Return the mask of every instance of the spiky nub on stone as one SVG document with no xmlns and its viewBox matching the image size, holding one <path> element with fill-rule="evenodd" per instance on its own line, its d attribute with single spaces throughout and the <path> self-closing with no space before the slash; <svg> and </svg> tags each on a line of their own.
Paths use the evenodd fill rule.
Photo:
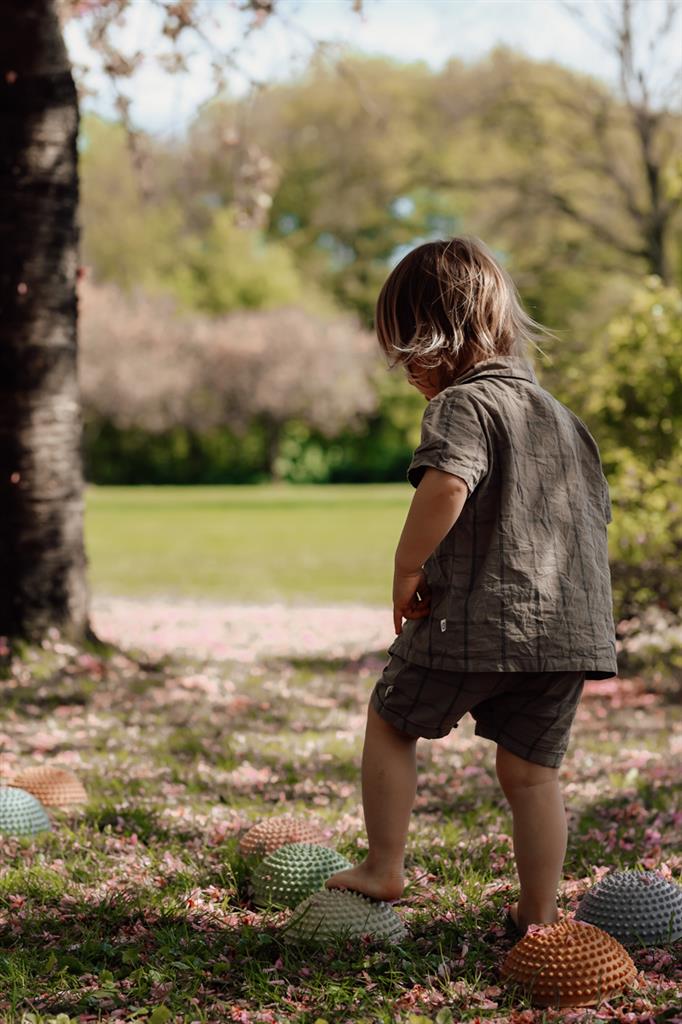
<svg viewBox="0 0 682 1024">
<path fill-rule="evenodd" d="M 407 937 L 407 932 L 398 914 L 387 902 L 376 901 L 354 891 L 338 889 L 324 889 L 311 895 L 294 909 L 292 917 L 282 930 L 286 942 L 336 943 L 347 938 L 358 939 L 367 934 L 372 942 L 399 943 Z"/>
<path fill-rule="evenodd" d="M 609 873 L 582 897 L 575 914 L 575 919 L 588 922 L 607 932 L 625 946 L 642 945 L 646 946 L 666 944 L 682 938 L 682 888 L 654 871 L 622 870 Z"/>
<path fill-rule="evenodd" d="M 510 950 L 501 968 L 501 975 L 504 979 L 515 982 L 528 992 L 533 1004 L 540 1007 L 573 1007 L 590 1006 L 621 993 L 633 983 L 637 973 L 633 961 L 620 943 L 602 930 L 590 924 L 566 919 L 555 924 L 531 930 Z"/>
<path fill-rule="evenodd" d="M 312 843 L 325 846 L 329 845 L 320 827 L 317 823 L 286 815 L 266 819 L 253 826 L 241 839 L 239 845 L 240 852 L 244 858 L 254 861 L 259 860 L 284 845 L 295 843 Z"/>
<path fill-rule="evenodd" d="M 43 805 L 67 809 L 87 801 L 87 794 L 81 782 L 74 773 L 63 767 L 47 765 L 31 766 L 14 772 L 6 777 L 5 781 L 9 785 L 20 788 L 34 795 Z"/>
<path fill-rule="evenodd" d="M 32 835 L 45 831 L 51 831 L 51 822 L 44 807 L 36 797 L 22 789 L 11 786 L 1 785 L 0 790 L 0 832 L 10 835 Z"/>
<path fill-rule="evenodd" d="M 352 867 L 351 863 L 335 851 L 326 847 L 310 843 L 293 843 L 281 847 L 266 857 L 255 870 L 253 876 L 254 900 L 260 906 L 270 905 L 293 908 L 305 898 L 322 888 L 325 881 L 335 873 Z"/>
</svg>

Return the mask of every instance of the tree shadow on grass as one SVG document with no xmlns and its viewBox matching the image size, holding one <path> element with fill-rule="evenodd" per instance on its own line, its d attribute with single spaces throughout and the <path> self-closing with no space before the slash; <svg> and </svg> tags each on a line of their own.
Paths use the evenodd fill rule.
<svg viewBox="0 0 682 1024">
<path fill-rule="evenodd" d="M 241 906 L 228 908 L 226 921 L 210 910 L 187 906 L 186 910 L 171 905 L 159 906 L 159 892 L 143 886 L 132 886 L 99 899 L 70 897 L 67 905 L 27 902 L 9 925 L 0 925 L 0 943 L 4 956 L 0 969 L 0 986 L 4 996 L 13 989 L 12 1009 L 52 1014 L 100 1012 L 165 1000 L 172 1006 L 197 994 L 205 1006 L 224 999 L 226 1012 L 236 999 L 254 999 L 254 990 L 271 993 L 269 972 L 277 959 L 281 957 L 294 985 L 306 985 L 297 975 L 302 961 L 307 965 L 329 960 L 328 950 L 301 950 L 284 942 L 282 928 L 291 911 L 260 911 L 256 921 L 250 908 Z M 339 967 L 363 959 L 367 952 L 363 944 L 348 941 L 337 953 Z M 164 980 L 173 981 L 167 995 L 154 990 Z"/>
<path fill-rule="evenodd" d="M 327 656 L 323 654 L 310 655 L 266 656 L 262 661 L 263 665 L 274 671 L 283 666 L 291 667 L 300 671 L 308 671 L 315 674 L 335 674 L 339 672 L 352 673 L 366 667 L 375 668 L 379 662 L 382 666 L 388 662 L 389 656 L 384 648 L 376 650 L 367 650 L 354 657 L 349 655 L 341 656 Z"/>
<path fill-rule="evenodd" d="M 217 924 L 205 915 L 184 915 L 180 910 L 167 907 L 153 909 L 160 895 L 152 890 L 132 887 L 123 892 L 115 892 L 100 900 L 70 898 L 68 907 L 44 905 L 28 907 L 22 921 L 15 920 L 11 927 L 0 927 L 0 943 L 7 961 L 16 956 L 21 966 L 13 981 L 17 1009 L 32 1009 L 51 1014 L 111 1010 L 149 1001 L 156 983 L 165 978 L 173 979 L 174 989 L 188 995 L 201 982 L 205 996 L 240 997 L 239 971 L 211 971 L 217 963 L 227 967 L 243 943 L 239 928 Z M 270 960 L 274 934 L 268 951 L 261 954 Z M 257 955 L 262 943 L 248 955 Z"/>
<path fill-rule="evenodd" d="M 170 828 L 164 824 L 160 815 L 154 809 L 126 806 L 118 807 L 100 802 L 95 806 L 86 807 L 79 821 L 80 825 L 101 832 L 111 829 L 115 835 L 124 836 L 136 835 L 139 841 L 147 844 L 152 840 L 160 842 L 187 841 L 196 840 L 205 834 L 201 827 L 177 827 Z"/>
</svg>

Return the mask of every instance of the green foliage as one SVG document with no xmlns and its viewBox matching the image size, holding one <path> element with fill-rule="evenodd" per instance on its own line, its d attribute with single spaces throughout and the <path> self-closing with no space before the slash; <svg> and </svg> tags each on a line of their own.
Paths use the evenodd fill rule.
<svg viewBox="0 0 682 1024">
<path fill-rule="evenodd" d="M 653 602 L 674 610 L 682 606 L 682 580 L 678 569 L 682 556 L 682 446 L 682 364 L 679 347 L 679 328 L 682 311 L 682 296 L 677 288 L 666 286 L 656 276 L 648 276 L 606 326 L 603 335 L 581 359 L 581 373 L 577 388 L 581 393 L 580 407 L 599 440 L 604 468 L 609 480 L 614 519 L 609 529 L 609 538 L 615 609 L 619 617 L 633 615 L 636 610 Z"/>
<path fill-rule="evenodd" d="M 150 1024 L 167 1024 L 168 1021 L 172 1020 L 173 1014 L 166 1006 L 160 1005 L 153 1010 L 148 1020 Z"/>
<path fill-rule="evenodd" d="M 618 617 L 633 615 L 639 609 L 653 603 L 675 610 L 682 606 L 682 498 L 682 454 L 678 451 L 666 461 L 660 461 L 655 464 L 624 447 L 609 449 L 609 459 L 618 463 L 609 480 L 614 519 L 609 528 L 609 545 L 615 609 Z"/>
<path fill-rule="evenodd" d="M 603 357 L 589 375 L 590 388 L 587 394 L 587 413 L 599 418 L 601 436 L 606 443 L 605 461 L 620 465 L 623 449 L 630 449 L 651 469 L 660 460 L 667 460 L 680 451 L 682 432 L 682 361 L 680 349 L 680 326 L 682 322 L 682 293 L 675 287 L 663 285 L 659 278 L 650 275 L 633 293 L 630 304 L 608 324 L 606 347 Z"/>
<path fill-rule="evenodd" d="M 65 1013 L 60 1013 L 55 1016 L 51 1015 L 45 1016 L 37 1013 L 27 1012 L 21 1017 L 21 1024 L 78 1024 L 78 1017 L 71 1017 Z"/>
<path fill-rule="evenodd" d="M 341 444 L 331 443 L 320 437 L 307 425 L 300 421 L 291 421 L 283 429 L 273 467 L 278 479 L 294 483 L 324 483 L 329 482 L 337 466 L 344 463 L 344 450 Z"/>
<path fill-rule="evenodd" d="M 289 422 L 283 432 L 275 465 L 280 479 L 295 483 L 360 483 L 404 481 L 412 451 L 419 441 L 421 416 L 425 400 L 397 376 L 386 372 L 376 377 L 379 405 L 376 413 L 368 417 L 360 429 L 345 429 L 330 440 L 300 421 Z"/>
<path fill-rule="evenodd" d="M 139 137 L 143 167 L 135 169 L 122 128 L 89 116 L 83 120 L 82 139 L 84 255 L 101 279 L 173 288 L 193 307 L 222 312 L 241 304 L 261 309 L 282 300 L 338 304 L 358 311 L 369 326 L 378 290 L 392 261 L 421 240 L 463 231 L 481 234 L 505 260 L 534 316 L 563 331 L 579 310 L 601 314 L 600 292 L 611 274 L 640 277 L 651 263 L 656 222 L 638 134 L 626 106 L 597 79 L 499 47 L 474 64 L 452 59 L 436 73 L 423 62 L 404 63 L 381 56 L 347 55 L 337 61 L 315 57 L 303 75 L 249 97 L 247 109 L 231 97 L 207 105 L 190 127 L 187 139 L 169 144 Z M 651 124 L 661 186 L 663 247 L 671 278 L 681 263 L 674 233 L 680 222 L 679 120 L 664 110 Z M 232 214 L 250 180 L 260 211 L 270 211 L 264 234 L 235 226 Z M 264 192 L 258 184 L 262 163 L 271 168 Z M 566 336 L 567 347 L 581 346 Z"/>
<path fill-rule="evenodd" d="M 432 113 L 434 75 L 424 62 L 404 63 L 380 56 L 349 55 L 335 66 L 325 57 L 312 60 L 305 74 L 295 81 L 274 85 L 254 98 L 249 109 L 249 130 L 265 151 L 276 155 L 281 179 L 273 197 L 269 230 L 271 237 L 285 239 L 307 279 L 314 281 L 344 307 L 357 310 L 369 326 L 388 262 L 398 246 L 410 245 L 421 233 L 455 230 L 456 212 L 449 200 L 443 217 L 443 196 L 431 188 L 421 190 L 417 178 L 429 151 L 437 144 Z M 231 107 L 218 105 L 205 111 L 217 139 L 221 128 L 235 120 Z M 214 169 L 210 181 L 225 192 L 225 183 Z M 416 203 L 411 195 L 420 192 Z"/>
<path fill-rule="evenodd" d="M 144 168 L 136 168 L 126 141 L 125 128 L 90 115 L 83 120 L 80 157 L 83 258 L 98 280 L 113 282 L 127 290 L 140 286 L 151 292 L 172 292 L 186 307 L 218 315 L 237 309 L 266 309 L 293 302 L 314 311 L 329 312 L 335 304 L 307 281 L 297 267 L 294 256 L 286 244 L 267 240 L 260 231 L 246 229 L 235 224 L 235 212 L 228 201 L 203 209 L 201 219 L 193 215 L 193 207 L 163 183 L 172 173 L 172 153 L 155 150 L 148 139 L 144 144 L 153 151 L 146 154 Z"/>
<path fill-rule="evenodd" d="M 126 141 L 124 126 L 107 122 L 95 116 L 85 116 L 81 122 L 80 153 L 82 252 L 83 262 L 91 268 L 98 279 L 111 281 L 126 289 L 139 286 L 154 290 L 173 271 L 183 219 L 181 207 L 168 198 L 157 198 L 153 201 L 144 199 L 140 174 L 134 165 Z"/>
<path fill-rule="evenodd" d="M 334 469 L 330 477 L 332 482 L 374 482 L 405 481 L 407 469 L 413 450 L 419 443 L 421 418 L 426 400 L 415 390 L 408 386 L 396 372 L 379 374 L 377 380 L 379 407 L 375 416 L 368 419 L 365 429 L 360 433 L 344 435 L 341 439 L 345 458 Z"/>
<path fill-rule="evenodd" d="M 84 428 L 85 471 L 88 482 L 104 485 L 119 484 L 219 484 L 256 483 L 269 479 L 267 427 L 262 419 L 256 417 L 240 436 L 226 427 L 199 432 L 180 426 L 153 434 L 137 427 L 121 428 L 100 417 L 89 415 Z M 286 421 L 279 437 L 273 468 L 276 479 L 293 483 L 361 483 L 403 481 L 412 452 L 418 443 L 424 399 L 393 374 L 378 375 L 379 409 L 358 428 L 345 428 L 330 439 L 300 419 Z"/>
<path fill-rule="evenodd" d="M 191 234 L 182 239 L 176 263 L 165 279 L 169 287 L 187 307 L 216 315 L 238 309 L 266 309 L 289 303 L 302 304 L 305 296 L 304 282 L 296 268 L 292 254 L 285 245 L 275 242 L 266 243 L 259 234 L 235 225 L 234 210 L 228 208 L 216 210 L 208 229 L 203 235 Z"/>
<path fill-rule="evenodd" d="M 100 484 L 180 484 L 256 483 L 268 477 L 265 433 L 261 424 L 254 422 L 246 434 L 240 436 L 226 428 L 210 430 L 200 434 L 180 426 L 158 433 L 153 433 L 134 427 L 124 429 L 94 417 L 86 421 L 84 428 L 85 475 L 88 482 Z"/>
<path fill-rule="evenodd" d="M 637 133 L 623 104 L 595 79 L 500 47 L 473 65 L 453 58 L 436 74 L 421 63 L 404 64 L 384 58 L 353 55 L 334 65 L 314 61 L 305 76 L 261 93 L 250 110 L 250 128 L 265 152 L 276 153 L 281 175 L 271 211 L 270 233 L 286 239 L 312 277 L 371 322 L 376 294 L 389 265 L 404 250 L 425 239 L 466 231 L 481 234 L 506 260 L 535 316 L 561 329 L 577 310 L 595 303 L 602 283 L 614 272 L 637 278 L 647 271 L 649 195 Z M 670 156 L 662 158 L 661 173 L 673 200 L 676 123 L 673 117 L 660 116 L 655 127 Z M 237 118 L 228 104 L 206 110 L 213 140 Z M 663 224 L 671 241 L 680 216 L 671 201 Z M 643 213 L 638 221 L 624 198 L 624 191 Z M 221 188 L 215 160 L 208 172 L 213 185 Z M 338 89 L 340 76 L 349 87 Z"/>
</svg>

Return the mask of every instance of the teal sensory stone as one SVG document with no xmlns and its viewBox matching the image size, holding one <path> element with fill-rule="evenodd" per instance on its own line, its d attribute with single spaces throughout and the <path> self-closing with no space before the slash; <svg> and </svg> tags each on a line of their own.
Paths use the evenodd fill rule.
<svg viewBox="0 0 682 1024">
<path fill-rule="evenodd" d="M 283 846 L 266 856 L 254 871 L 252 879 L 255 902 L 261 906 L 270 905 L 293 908 L 309 895 L 321 889 L 326 880 L 339 871 L 353 867 L 350 862 L 334 850 L 320 845 L 309 843 L 291 843 Z"/>
<path fill-rule="evenodd" d="M 44 831 L 51 831 L 51 823 L 46 810 L 36 797 L 20 788 L 11 786 L 0 786 L 0 832 L 10 835 L 32 835 Z"/>
</svg>

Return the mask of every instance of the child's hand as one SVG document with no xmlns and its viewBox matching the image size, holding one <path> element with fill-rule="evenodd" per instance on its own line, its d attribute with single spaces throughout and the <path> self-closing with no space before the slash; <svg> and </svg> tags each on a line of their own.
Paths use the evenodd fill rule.
<svg viewBox="0 0 682 1024">
<path fill-rule="evenodd" d="M 415 619 L 422 618 L 429 614 L 431 593 L 423 570 L 413 573 L 401 573 L 396 570 L 394 574 L 393 589 L 393 611 L 395 632 L 398 636 L 402 631 L 402 618 Z"/>
</svg>

